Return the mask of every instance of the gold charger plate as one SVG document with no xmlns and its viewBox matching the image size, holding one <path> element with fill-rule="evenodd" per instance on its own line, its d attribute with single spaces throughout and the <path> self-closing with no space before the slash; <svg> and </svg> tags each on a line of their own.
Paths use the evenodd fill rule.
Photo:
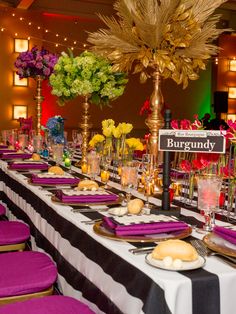
<svg viewBox="0 0 236 314">
<path fill-rule="evenodd" d="M 187 229 L 179 232 L 179 234 L 171 235 L 164 235 L 164 233 L 162 237 L 160 233 L 157 237 L 157 235 L 139 236 L 141 235 L 135 236 L 127 236 L 121 237 L 123 236 L 118 236 L 109 231 L 102 226 L 102 221 L 98 221 L 100 222 L 95 223 L 93 227 L 94 232 L 99 235 L 112 240 L 122 241 L 135 242 L 158 242 L 167 240 L 172 239 L 182 239 L 187 237 L 191 234 L 192 230 L 191 226 Z"/>
<path fill-rule="evenodd" d="M 234 250 L 230 245 L 233 246 L 233 244 L 232 244 L 218 236 L 212 232 L 213 233 L 210 233 L 205 236 L 204 235 L 203 241 L 206 246 L 213 251 L 226 255 L 233 257 L 236 257 L 236 245 Z M 227 246 L 226 242 L 230 244 Z M 219 243 L 220 242 L 222 243 Z"/>
<path fill-rule="evenodd" d="M 51 198 L 52 201 L 59 204 L 63 205 L 74 206 L 82 206 L 86 207 L 91 206 L 108 205 L 106 206 L 110 205 L 121 204 L 121 203 L 123 200 L 124 199 L 119 197 L 116 201 L 103 202 L 87 203 L 83 203 L 77 202 L 67 203 L 63 202 L 54 195 Z"/>
</svg>

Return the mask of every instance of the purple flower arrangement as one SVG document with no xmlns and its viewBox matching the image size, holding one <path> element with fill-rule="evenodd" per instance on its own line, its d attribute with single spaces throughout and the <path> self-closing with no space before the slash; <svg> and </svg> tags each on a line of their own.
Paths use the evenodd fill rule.
<svg viewBox="0 0 236 314">
<path fill-rule="evenodd" d="M 17 69 L 17 75 L 18 73 L 20 79 L 30 77 L 34 78 L 39 75 L 43 77 L 44 79 L 48 79 L 49 77 L 52 73 L 55 65 L 58 59 L 56 55 L 51 53 L 47 50 L 43 48 L 40 49 L 35 46 L 29 51 L 21 52 L 17 58 L 14 64 Z"/>
</svg>

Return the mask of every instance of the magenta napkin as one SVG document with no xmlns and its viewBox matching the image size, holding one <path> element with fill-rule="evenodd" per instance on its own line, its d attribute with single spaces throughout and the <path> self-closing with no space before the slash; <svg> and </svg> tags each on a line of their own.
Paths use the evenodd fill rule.
<svg viewBox="0 0 236 314">
<path fill-rule="evenodd" d="M 183 222 L 179 221 L 161 222 L 156 222 L 144 223 L 125 225 L 118 224 L 115 220 L 115 219 L 108 217 L 103 217 L 103 226 L 113 232 L 118 236 L 139 235 L 157 234 L 174 232 L 181 231 L 185 230 L 189 228 L 187 224 Z"/>
<path fill-rule="evenodd" d="M 66 203 L 92 203 L 111 202 L 116 201 L 118 198 L 118 196 L 114 194 L 105 194 L 83 195 L 68 195 L 63 193 L 63 191 L 59 190 L 57 191 L 56 191 L 55 195 L 61 202 Z"/>
<path fill-rule="evenodd" d="M 9 169 L 15 170 L 30 169 L 43 170 L 47 170 L 48 168 L 48 164 L 44 163 L 40 163 L 32 162 L 28 161 L 30 162 L 24 163 L 17 162 L 17 163 L 12 162 L 8 164 Z"/>
<path fill-rule="evenodd" d="M 0 149 L 3 149 L 8 148 L 8 145 L 0 144 Z"/>
<path fill-rule="evenodd" d="M 0 148 L 0 156 L 1 154 L 10 153 L 14 153 L 18 151 L 14 149 L 12 149 L 4 148 Z"/>
<path fill-rule="evenodd" d="M 229 229 L 231 228 L 229 227 L 223 227 L 215 226 L 213 232 L 222 238 L 236 245 L 236 230 Z"/>
<path fill-rule="evenodd" d="M 28 159 L 32 157 L 32 154 L 24 153 L 3 153 L 1 157 L 3 159 L 15 159 L 19 158 L 24 159 Z"/>
<path fill-rule="evenodd" d="M 69 177 L 68 178 L 64 177 L 60 178 L 61 177 L 39 177 L 38 175 L 34 174 L 32 174 L 31 181 L 32 183 L 39 184 L 51 184 L 55 185 L 64 184 L 69 184 L 73 185 L 78 184 L 78 183 L 80 180 L 79 178 Z"/>
</svg>

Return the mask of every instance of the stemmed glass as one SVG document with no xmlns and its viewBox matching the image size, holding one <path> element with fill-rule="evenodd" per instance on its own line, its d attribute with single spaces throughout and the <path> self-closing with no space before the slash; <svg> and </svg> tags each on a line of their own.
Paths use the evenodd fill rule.
<svg viewBox="0 0 236 314">
<path fill-rule="evenodd" d="M 88 173 L 89 174 L 91 179 L 94 180 L 97 174 L 98 175 L 100 172 L 100 155 L 99 155 L 94 152 L 92 152 L 87 155 Z"/>
<path fill-rule="evenodd" d="M 132 188 L 136 189 L 137 188 L 138 180 L 138 170 L 136 166 L 134 165 L 130 165 L 128 166 L 123 166 L 121 169 L 121 187 L 126 193 L 126 200 L 127 202 L 130 200 L 131 196 L 131 190 Z"/>
<path fill-rule="evenodd" d="M 109 155 L 104 155 L 106 156 L 102 156 L 100 165 L 101 167 L 100 178 L 101 176 L 101 183 L 102 181 L 105 185 L 104 184 L 103 188 L 108 189 L 110 188 L 108 184 L 109 179 L 110 175 L 109 166 L 110 168 L 111 163 L 111 159 Z"/>
<path fill-rule="evenodd" d="M 204 211 L 205 225 L 203 226 L 203 230 L 208 232 L 212 231 L 214 222 L 214 215 L 216 210 L 218 210 L 219 206 L 219 200 L 222 183 L 222 178 L 216 175 L 212 175 L 211 174 L 207 175 L 199 175 L 197 179 L 198 189 L 198 207 L 199 209 Z"/>
<path fill-rule="evenodd" d="M 141 168 L 142 172 L 142 177 L 144 185 L 144 193 L 146 197 L 146 201 L 145 206 L 147 208 L 151 208 L 152 206 L 149 202 L 149 198 L 154 192 L 153 182 L 154 174 L 154 155 L 150 154 L 144 154 L 142 157 L 142 164 Z"/>
</svg>

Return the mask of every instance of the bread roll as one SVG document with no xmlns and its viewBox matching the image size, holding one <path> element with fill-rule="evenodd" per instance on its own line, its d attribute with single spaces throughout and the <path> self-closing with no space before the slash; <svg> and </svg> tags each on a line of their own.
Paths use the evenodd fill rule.
<svg viewBox="0 0 236 314">
<path fill-rule="evenodd" d="M 91 180 L 86 179 L 81 181 L 78 184 L 78 189 L 83 190 L 97 190 L 99 186 L 98 185 L 96 182 Z"/>
<path fill-rule="evenodd" d="M 58 166 L 51 166 L 48 170 L 48 172 L 53 174 L 60 175 L 64 175 L 64 172 L 62 168 Z"/>
<path fill-rule="evenodd" d="M 197 260 L 198 256 L 198 254 L 194 247 L 190 244 L 184 241 L 180 240 L 166 240 L 168 241 L 162 242 L 156 246 L 152 253 L 152 258 L 162 260 L 166 257 L 168 256 L 172 258 L 173 260 L 178 259 L 179 259 L 183 261 L 193 261 Z"/>
<path fill-rule="evenodd" d="M 139 214 L 144 206 L 143 200 L 135 198 L 137 199 L 130 200 L 127 205 L 128 212 L 131 214 Z"/>
<path fill-rule="evenodd" d="M 32 154 L 32 159 L 35 161 L 39 161 L 41 158 L 39 154 L 35 153 Z"/>
</svg>

